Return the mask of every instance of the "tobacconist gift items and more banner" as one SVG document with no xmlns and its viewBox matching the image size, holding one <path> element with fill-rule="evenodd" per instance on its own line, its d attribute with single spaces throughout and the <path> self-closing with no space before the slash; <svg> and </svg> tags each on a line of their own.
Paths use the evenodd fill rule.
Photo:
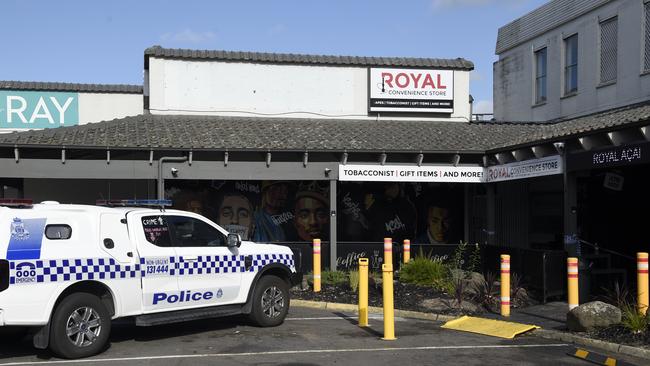
<svg viewBox="0 0 650 366">
<path fill-rule="evenodd" d="M 563 174 L 563 163 L 560 156 L 550 156 L 550 157 L 494 166 L 486 168 L 474 166 L 427 166 L 399 165 L 339 165 L 339 181 L 399 181 L 422 182 L 459 183 L 479 183 L 503 181 L 559 174 Z"/>
</svg>

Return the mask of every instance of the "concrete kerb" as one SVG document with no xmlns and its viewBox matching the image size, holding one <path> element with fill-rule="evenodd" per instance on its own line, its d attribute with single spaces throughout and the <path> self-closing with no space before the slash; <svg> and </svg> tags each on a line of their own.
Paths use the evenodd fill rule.
<svg viewBox="0 0 650 366">
<path fill-rule="evenodd" d="M 650 359 L 650 349 L 646 349 L 593 339 L 570 333 L 552 330 L 542 329 L 531 330 L 531 334 L 542 338 L 561 341 L 578 345 L 600 349 L 609 352 L 614 352 L 639 358 Z M 341 311 L 354 312 L 358 312 L 358 306 L 353 304 L 335 303 L 293 299 L 290 304 L 293 306 Z M 398 317 L 437 321 L 449 321 L 458 317 L 443 314 L 429 313 L 401 310 L 396 309 L 394 314 Z M 376 307 L 369 307 L 369 313 L 382 313 L 384 308 Z"/>
</svg>

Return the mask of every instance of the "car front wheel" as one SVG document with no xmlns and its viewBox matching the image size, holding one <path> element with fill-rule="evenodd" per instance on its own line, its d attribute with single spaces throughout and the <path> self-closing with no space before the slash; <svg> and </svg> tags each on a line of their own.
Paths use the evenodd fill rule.
<svg viewBox="0 0 650 366">
<path fill-rule="evenodd" d="M 288 284 L 278 276 L 268 275 L 262 277 L 255 288 L 253 299 L 253 305 L 250 318 L 256 325 L 264 327 L 276 326 L 282 324 L 288 311 L 290 301 Z"/>
</svg>

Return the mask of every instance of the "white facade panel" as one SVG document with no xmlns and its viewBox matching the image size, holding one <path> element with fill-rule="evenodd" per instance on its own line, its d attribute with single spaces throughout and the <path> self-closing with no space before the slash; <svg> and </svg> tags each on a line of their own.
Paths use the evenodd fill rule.
<svg viewBox="0 0 650 366">
<path fill-rule="evenodd" d="M 143 96 L 140 94 L 96 93 L 79 93 L 79 124 L 83 124 L 109 120 L 142 114 L 143 112 Z"/>
<path fill-rule="evenodd" d="M 150 57 L 149 62 L 149 111 L 154 114 L 183 114 L 249 116 L 272 116 L 298 118 L 328 118 L 377 119 L 376 115 L 369 115 L 368 108 L 368 67 L 359 67 L 300 65 L 284 65 L 232 62 L 178 60 Z M 465 121 L 469 120 L 469 71 L 454 71 L 455 78 L 454 85 L 455 107 L 451 120 Z M 401 114 L 390 119 L 415 118 L 406 114 Z M 431 116 L 431 120 L 449 120 L 445 117 Z M 427 119 L 421 115 L 416 119 Z"/>
</svg>

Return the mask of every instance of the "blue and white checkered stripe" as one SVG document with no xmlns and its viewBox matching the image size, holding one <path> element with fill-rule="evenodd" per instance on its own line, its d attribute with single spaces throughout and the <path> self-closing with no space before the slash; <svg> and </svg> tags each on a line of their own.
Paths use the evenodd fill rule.
<svg viewBox="0 0 650 366">
<path fill-rule="evenodd" d="M 140 258 L 140 262 L 133 265 L 121 265 L 111 258 L 89 258 L 85 259 L 66 259 L 23 261 L 10 261 L 10 285 L 18 284 L 41 283 L 88 280 L 129 279 L 148 277 L 154 275 L 146 273 L 147 258 Z M 247 272 L 245 266 L 245 255 L 228 255 L 224 256 L 200 256 L 195 260 L 187 260 L 183 257 L 164 257 L 168 262 L 168 272 L 161 274 L 156 272 L 155 276 L 181 276 L 206 275 L 224 273 L 240 273 Z M 295 272 L 295 262 L 292 254 L 262 254 L 253 256 L 252 264 L 248 272 L 257 272 L 265 266 L 274 263 L 284 264 Z"/>
<path fill-rule="evenodd" d="M 139 277 L 140 267 L 138 264 L 132 265 L 121 265 L 111 258 L 89 258 L 85 259 L 67 259 L 24 261 L 10 261 L 10 284 L 33 283 L 40 283 L 89 280 L 106 279 L 127 279 Z"/>
<path fill-rule="evenodd" d="M 283 264 L 289 267 L 293 271 L 295 271 L 295 266 L 294 259 L 292 254 L 262 254 L 260 255 L 253 255 L 253 262 L 251 268 L 247 271 L 252 272 L 257 272 L 265 266 L 272 263 L 278 263 Z"/>
<path fill-rule="evenodd" d="M 180 257 L 177 266 L 178 275 L 198 275 L 207 274 L 230 273 L 244 272 L 244 256 L 225 255 L 223 256 L 199 256 L 197 260 L 188 261 L 184 257 Z"/>
</svg>

